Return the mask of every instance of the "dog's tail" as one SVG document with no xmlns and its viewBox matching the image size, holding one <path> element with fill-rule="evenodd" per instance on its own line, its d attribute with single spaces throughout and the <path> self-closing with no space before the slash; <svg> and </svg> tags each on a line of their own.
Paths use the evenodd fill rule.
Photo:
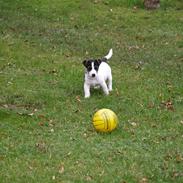
<svg viewBox="0 0 183 183">
<path fill-rule="evenodd" d="M 108 60 L 112 57 L 113 53 L 113 52 L 112 48 L 111 48 L 108 53 L 104 58 Z"/>
</svg>

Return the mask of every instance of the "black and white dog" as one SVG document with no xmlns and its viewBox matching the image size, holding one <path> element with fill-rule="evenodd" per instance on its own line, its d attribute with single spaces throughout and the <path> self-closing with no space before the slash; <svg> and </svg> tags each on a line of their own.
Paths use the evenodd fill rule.
<svg viewBox="0 0 183 183">
<path fill-rule="evenodd" d="M 113 53 L 113 50 L 111 49 L 110 48 L 109 52 L 104 58 L 100 59 L 94 59 L 84 60 L 83 63 L 86 69 L 85 74 L 84 86 L 84 90 L 85 98 L 89 98 L 90 96 L 90 88 L 93 87 L 102 87 L 103 90 L 106 95 L 108 95 L 110 90 L 111 92 L 112 90 L 112 74 L 110 66 L 107 64 L 107 60 L 108 60 L 112 57 Z"/>
</svg>

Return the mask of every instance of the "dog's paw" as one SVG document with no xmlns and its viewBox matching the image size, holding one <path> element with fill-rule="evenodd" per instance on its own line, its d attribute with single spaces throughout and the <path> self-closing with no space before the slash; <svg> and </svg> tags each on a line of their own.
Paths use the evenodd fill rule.
<svg viewBox="0 0 183 183">
<path fill-rule="evenodd" d="M 107 90 L 108 91 L 104 91 L 105 95 L 109 95 L 109 91 Z"/>
</svg>

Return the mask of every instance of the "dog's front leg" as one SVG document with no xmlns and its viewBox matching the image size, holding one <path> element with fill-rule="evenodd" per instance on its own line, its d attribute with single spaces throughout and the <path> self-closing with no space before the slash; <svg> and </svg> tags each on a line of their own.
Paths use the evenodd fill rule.
<svg viewBox="0 0 183 183">
<path fill-rule="evenodd" d="M 84 88 L 85 98 L 89 98 L 90 96 L 90 85 L 89 85 L 86 83 L 84 83 Z"/>
<path fill-rule="evenodd" d="M 103 82 L 102 81 L 101 86 L 105 94 L 108 95 L 109 93 L 109 92 L 108 88 L 105 82 Z"/>
</svg>

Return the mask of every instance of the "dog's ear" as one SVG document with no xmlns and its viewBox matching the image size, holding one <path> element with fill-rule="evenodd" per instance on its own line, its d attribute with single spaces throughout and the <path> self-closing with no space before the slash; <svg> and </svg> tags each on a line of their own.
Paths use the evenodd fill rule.
<svg viewBox="0 0 183 183">
<path fill-rule="evenodd" d="M 87 60 L 84 60 L 83 63 L 84 66 L 87 67 Z"/>
<path fill-rule="evenodd" d="M 98 65 L 100 65 L 102 61 L 101 59 L 98 59 L 96 60 Z"/>
</svg>

